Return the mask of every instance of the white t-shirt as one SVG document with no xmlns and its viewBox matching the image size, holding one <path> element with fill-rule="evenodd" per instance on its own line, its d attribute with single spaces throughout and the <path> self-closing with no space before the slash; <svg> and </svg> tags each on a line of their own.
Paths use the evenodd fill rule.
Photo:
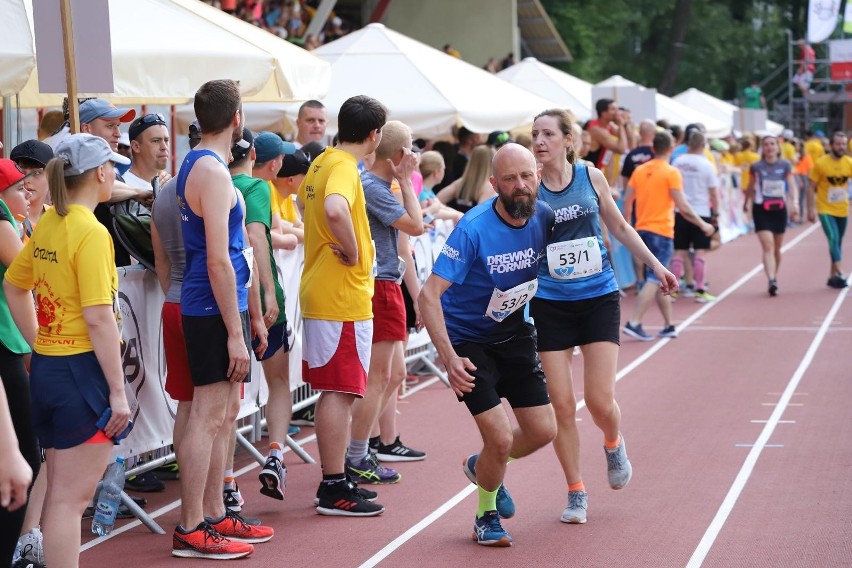
<svg viewBox="0 0 852 568">
<path fill-rule="evenodd" d="M 683 189 L 685 198 L 696 214 L 702 217 L 709 217 L 711 213 L 710 200 L 710 189 L 718 186 L 716 173 L 711 163 L 703 154 L 692 154 L 688 153 L 678 156 L 672 164 L 679 169 L 683 178 Z"/>
<path fill-rule="evenodd" d="M 114 213 L 123 214 L 128 214 L 138 216 L 150 216 L 150 210 L 138 201 L 132 200 L 115 203 L 111 207 Z M 153 189 L 150 181 L 146 181 L 136 175 L 129 169 L 122 177 L 125 183 L 130 186 L 151 190 Z"/>
</svg>

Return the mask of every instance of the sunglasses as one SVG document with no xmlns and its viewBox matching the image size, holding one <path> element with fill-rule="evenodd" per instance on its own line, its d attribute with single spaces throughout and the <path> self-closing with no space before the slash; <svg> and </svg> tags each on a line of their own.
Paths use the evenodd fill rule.
<svg viewBox="0 0 852 568">
<path fill-rule="evenodd" d="M 166 125 L 166 121 L 164 115 L 160 113 L 150 113 L 143 116 L 139 119 L 140 124 L 144 124 L 148 125 L 153 124 L 159 124 Z"/>
</svg>

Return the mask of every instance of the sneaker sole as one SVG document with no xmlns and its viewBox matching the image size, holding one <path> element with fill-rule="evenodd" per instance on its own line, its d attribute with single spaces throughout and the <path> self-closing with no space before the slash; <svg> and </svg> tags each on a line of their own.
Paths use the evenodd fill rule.
<svg viewBox="0 0 852 568">
<path fill-rule="evenodd" d="M 223 535 L 224 537 L 231 541 L 240 542 L 250 544 L 255 544 L 264 543 L 270 541 L 274 536 L 274 534 L 267 537 L 241 537 L 230 535 Z"/>
<path fill-rule="evenodd" d="M 584 524 L 587 522 L 586 518 L 576 517 L 578 516 L 567 517 L 563 515 L 560 519 L 561 522 L 568 524 Z"/>
<path fill-rule="evenodd" d="M 284 501 L 284 493 L 279 489 L 280 479 L 276 474 L 269 472 L 262 472 L 259 476 L 262 486 L 260 490 L 261 494 L 275 499 Z"/>
<path fill-rule="evenodd" d="M 291 420 L 290 424 L 296 426 L 302 426 L 311 427 L 315 426 L 315 422 L 313 421 L 305 420 L 301 419 Z"/>
<path fill-rule="evenodd" d="M 413 457 L 409 456 L 404 456 L 393 454 L 388 454 L 376 453 L 377 459 L 384 462 L 404 462 L 421 461 L 426 459 L 426 455 Z"/>
<path fill-rule="evenodd" d="M 509 538 L 505 537 L 498 540 L 487 540 L 489 541 L 482 540 L 478 540 L 476 534 L 472 533 L 472 539 L 478 544 L 483 546 L 498 547 L 512 547 L 512 542 Z"/>
<path fill-rule="evenodd" d="M 645 336 L 641 335 L 634 331 L 627 328 L 623 328 L 623 333 L 628 336 L 641 341 L 646 341 L 646 342 L 655 340 L 653 336 Z"/>
<path fill-rule="evenodd" d="M 475 472 L 470 469 L 469 466 L 470 456 L 469 456 L 463 460 L 463 470 L 466 476 L 472 484 L 476 485 L 477 484 Z"/>
<path fill-rule="evenodd" d="M 333 508 L 329 508 L 317 506 L 316 510 L 318 514 L 329 516 L 339 516 L 362 517 L 368 517 L 381 515 L 384 511 L 383 507 L 377 511 L 365 512 L 356 512 Z"/>
<path fill-rule="evenodd" d="M 186 558 L 202 558 L 218 560 L 226 560 L 243 558 L 248 556 L 254 551 L 250 551 L 243 553 L 206 553 L 194 550 L 176 550 L 172 549 L 172 556 Z"/>
</svg>

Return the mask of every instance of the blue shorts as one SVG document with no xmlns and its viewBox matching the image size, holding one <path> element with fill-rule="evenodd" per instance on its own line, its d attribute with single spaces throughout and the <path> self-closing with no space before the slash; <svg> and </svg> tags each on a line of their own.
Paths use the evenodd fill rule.
<svg viewBox="0 0 852 568">
<path fill-rule="evenodd" d="M 283 348 L 284 352 L 288 353 L 290 349 L 288 337 L 287 322 L 285 321 L 280 324 L 277 324 L 268 329 L 268 346 L 262 357 L 256 360 L 263 361 L 272 357 L 278 350 Z M 259 343 L 256 338 L 252 340 L 252 349 L 255 350 Z"/>
<path fill-rule="evenodd" d="M 109 407 L 109 387 L 95 354 L 93 351 L 80 354 L 63 356 L 49 356 L 32 353 L 30 380 L 33 426 L 42 448 L 68 449 L 84 443 L 99 431 L 96 422 L 105 409 Z"/>
<path fill-rule="evenodd" d="M 657 258 L 664 267 L 668 268 L 670 263 L 673 252 L 673 239 L 649 231 L 639 230 L 638 234 L 651 253 Z M 659 279 L 657 279 L 652 270 L 646 266 L 644 267 L 645 281 L 660 283 Z"/>
</svg>

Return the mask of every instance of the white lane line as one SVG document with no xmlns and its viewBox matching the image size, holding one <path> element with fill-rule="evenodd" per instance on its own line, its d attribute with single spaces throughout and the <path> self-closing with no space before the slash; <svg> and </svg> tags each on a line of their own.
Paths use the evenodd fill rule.
<svg viewBox="0 0 852 568">
<path fill-rule="evenodd" d="M 372 568 L 401 546 L 406 542 L 418 534 L 454 507 L 477 489 L 477 485 L 468 484 L 465 488 L 443 504 L 438 508 L 391 542 L 363 563 L 358 568 Z"/>
<path fill-rule="evenodd" d="M 110 534 L 97 538 L 82 545 L 80 549 L 81 553 L 114 537 L 142 525 L 141 521 L 137 519 L 112 531 Z M 182 500 L 178 499 L 165 505 L 148 515 L 153 519 L 157 518 L 166 513 L 171 511 L 180 506 Z M 258 463 L 252 460 L 253 462 L 235 472 L 235 478 L 243 475 L 259 467 Z M 303 439 L 298 440 L 301 446 L 316 440 L 316 434 L 313 434 Z M 292 450 L 286 446 L 282 453 L 286 453 Z"/>
<path fill-rule="evenodd" d="M 811 364 L 819 347 L 828 331 L 830 325 L 846 297 L 846 290 L 842 290 L 824 320 L 798 367 L 791 378 L 772 414 L 752 447 L 730 489 L 686 566 L 688 568 L 699 568 L 708 554 L 750 477 L 764 448 L 769 446 L 767 442 L 774 431 L 787 407 L 792 405 L 790 401 L 804 374 Z"/>
<path fill-rule="evenodd" d="M 797 422 L 794 420 L 780 420 L 776 422 L 779 424 L 794 424 Z M 768 420 L 752 420 L 749 422 L 754 423 L 762 423 L 764 424 L 768 422 Z"/>
<path fill-rule="evenodd" d="M 426 519 L 430 519 L 429 524 L 447 512 L 461 500 L 455 502 L 455 497 L 442 505 L 432 513 L 375 554 L 358 568 L 365 568 L 374 566 L 418 533 L 423 528 L 416 530 Z M 713 307 L 729 296 L 762 270 L 762 265 L 758 265 L 717 296 L 717 301 L 705 304 L 677 327 L 678 332 L 687 327 Z M 616 382 L 619 381 L 658 351 L 673 339 L 665 338 L 657 341 L 654 346 L 634 360 L 616 375 Z M 818 225 L 813 225 L 782 247 L 782 253 L 795 246 L 805 238 L 815 231 Z M 576 406 L 578 411 L 586 406 L 585 399 L 581 399 Z M 475 486 L 470 486 L 468 494 L 472 492 Z M 440 514 L 436 515 L 440 510 Z"/>
</svg>

